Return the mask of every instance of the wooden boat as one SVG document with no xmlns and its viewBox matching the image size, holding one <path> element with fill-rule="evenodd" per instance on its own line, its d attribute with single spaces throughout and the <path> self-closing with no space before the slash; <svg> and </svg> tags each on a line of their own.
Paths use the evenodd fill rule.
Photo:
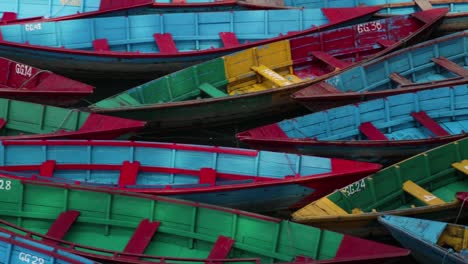
<svg viewBox="0 0 468 264">
<path fill-rule="evenodd" d="M 425 38 L 436 21 L 442 17 L 446 10 L 436 9 L 406 16 L 395 17 L 313 34 L 272 43 L 218 58 L 151 81 L 93 104 L 89 107 L 91 111 L 101 113 L 148 121 L 150 126 L 163 130 L 168 129 L 219 125 L 259 119 L 268 115 L 272 116 L 300 109 L 299 105 L 292 102 L 289 97 L 290 94 L 309 84 L 330 76 L 360 61 L 381 55 L 400 46 L 411 43 L 417 39 Z M 393 30 L 396 26 L 400 30 Z"/>
<path fill-rule="evenodd" d="M 311 203 L 292 214 L 293 221 L 312 225 L 346 233 L 364 236 L 369 235 L 379 236 L 387 233 L 377 222 L 377 217 L 385 214 L 409 216 L 426 219 L 441 221 L 451 221 L 456 218 L 465 219 L 468 215 L 468 210 L 460 210 L 461 202 L 457 200 L 455 196 L 458 191 L 464 191 L 468 189 L 468 179 L 465 174 L 451 165 L 468 158 L 468 137 L 417 155 L 388 167 L 370 176 L 355 182 L 320 199 Z"/>
<path fill-rule="evenodd" d="M 4 2 L 0 8 L 0 24 L 4 24 L 23 23 L 41 21 L 57 21 L 86 18 L 91 17 L 119 15 L 130 15 L 146 13 L 194 12 L 197 11 L 210 11 L 237 10 L 246 9 L 241 5 L 237 5 L 235 0 L 203 0 L 199 1 L 195 0 L 171 1 L 143 0 L 45 0 L 37 0 L 32 3 L 27 1 L 15 0 Z"/>
<path fill-rule="evenodd" d="M 80 256 L 68 252 L 60 247 L 46 244 L 38 240 L 34 240 L 26 236 L 12 232 L 4 228 L 0 228 L 0 262 L 3 263 L 18 264 L 23 263 L 52 264 L 56 263 L 71 264 L 94 264 L 95 262 Z"/>
<path fill-rule="evenodd" d="M 9 160 L 0 165 L 3 174 L 22 179 L 32 177 L 38 181 L 76 183 L 83 185 L 97 186 L 104 189 L 162 195 L 259 212 L 274 211 L 291 208 L 297 208 L 361 178 L 379 170 L 382 165 L 354 161 L 243 149 L 169 143 L 121 141 L 11 141 L 1 141 L 1 155 L 8 156 Z M 24 154 L 25 148 L 29 154 Z"/>
<path fill-rule="evenodd" d="M 286 120 L 238 133 L 235 137 L 254 148 L 268 150 L 299 153 L 313 155 L 344 158 L 384 163 L 393 163 L 446 143 L 468 136 L 468 84 L 458 86 L 433 89 L 391 96 L 360 103 L 325 110 Z"/>
<path fill-rule="evenodd" d="M 336 233 L 261 215 L 210 205 L 156 196 L 99 191 L 95 189 L 63 184 L 48 184 L 27 180 L 0 178 L 4 186 L 0 194 L 0 226 L 12 229 L 21 228 L 35 237 L 67 248 L 70 252 L 96 260 L 115 263 L 156 263 L 236 262 L 253 262 L 258 263 L 291 262 L 297 258 L 301 259 L 316 260 L 320 263 L 340 263 L 348 261 L 380 261 L 396 258 L 410 254 L 408 250 Z M 356 251 L 358 245 L 362 250 Z"/>
<path fill-rule="evenodd" d="M 382 9 L 374 15 L 379 18 L 397 15 L 409 14 L 433 8 L 449 8 L 449 12 L 445 16 L 441 24 L 436 31 L 436 35 L 441 35 L 466 30 L 468 29 L 468 0 L 420 0 L 416 1 L 400 0 L 356 0 L 344 2 L 345 1 L 329 1 L 305 0 L 270 0 L 258 1 L 242 0 L 237 3 L 247 7 L 251 6 L 267 8 L 306 8 L 329 7 L 337 8 L 340 7 L 365 6 L 378 6 Z"/>
<path fill-rule="evenodd" d="M 113 117 L 81 111 L 77 109 L 68 109 L 8 99 L 0 98 L 0 139 L 61 139 L 65 138 L 72 139 L 105 139 L 128 138 L 136 132 L 144 127 L 145 122 Z"/>
<path fill-rule="evenodd" d="M 53 73 L 47 70 L 40 69 L 14 61 L 0 57 L 0 97 L 4 98 L 8 98 L 47 104 L 52 105 L 65 106 L 77 103 L 84 97 L 93 93 L 94 87 Z"/>
<path fill-rule="evenodd" d="M 358 7 L 354 8 L 286 10 L 229 11 L 221 12 L 194 12 L 105 17 L 101 18 L 89 18 L 52 22 L 35 22 L 1 26 L 0 55 L 76 78 L 134 80 L 149 80 L 185 67 L 243 49 L 265 44 L 334 27 L 342 26 L 347 23 L 355 23 L 368 20 L 379 8 L 375 7 Z"/>
<path fill-rule="evenodd" d="M 411 250 L 413 256 L 421 263 L 433 264 L 444 263 L 464 264 L 468 262 L 468 226 L 452 224 L 448 223 L 400 216 L 385 215 L 378 218 L 379 222 L 387 228 L 395 239 L 399 241 L 402 245 Z"/>
<path fill-rule="evenodd" d="M 468 38 L 468 30 L 434 39 L 400 50 L 391 53 L 348 70 L 340 73 L 322 82 L 315 83 L 293 94 L 292 97 L 312 111 L 318 111 L 333 107 L 339 106 L 401 93 L 413 92 L 425 89 L 451 85 L 468 83 L 468 59 L 468 53 L 465 42 Z"/>
</svg>

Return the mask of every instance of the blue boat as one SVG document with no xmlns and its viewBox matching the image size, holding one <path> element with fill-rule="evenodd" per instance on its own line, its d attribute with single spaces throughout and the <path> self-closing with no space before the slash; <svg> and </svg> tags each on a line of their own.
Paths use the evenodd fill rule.
<svg viewBox="0 0 468 264">
<path fill-rule="evenodd" d="M 263 10 L 247 11 L 157 14 L 78 19 L 54 22 L 35 22 L 0 26 L 0 55 L 11 59 L 15 58 L 21 62 L 76 78 L 94 79 L 98 78 L 123 80 L 128 79 L 149 80 L 194 64 L 239 50 L 290 38 L 352 23 L 368 20 L 379 8 L 375 7 L 358 7 L 352 8 L 292 10 Z M 428 18 L 432 24 L 439 19 Z"/>
<path fill-rule="evenodd" d="M 259 149 L 352 159 L 390 164 L 446 143 L 468 136 L 468 84 L 464 84 L 453 87 L 446 87 L 396 95 L 359 103 L 329 109 L 286 120 L 238 133 L 237 138 L 255 148 Z"/>
<path fill-rule="evenodd" d="M 54 182 L 96 186 L 105 190 L 118 190 L 123 192 L 155 194 L 259 212 L 270 211 L 299 207 L 332 191 L 379 170 L 381 165 L 377 164 L 327 158 L 243 149 L 169 143 L 118 141 L 94 141 L 70 140 L 66 141 L 28 140 L 5 140 L 0 142 L 0 169 L 3 175 L 19 179 L 32 178 L 37 181 Z"/>
<path fill-rule="evenodd" d="M 326 1 L 316 0 L 284 0 L 281 6 L 292 8 L 306 8 L 329 7 L 335 8 L 340 7 L 369 6 L 380 6 L 382 9 L 374 15 L 381 18 L 396 15 L 404 15 L 434 8 L 448 8 L 449 10 L 440 26 L 437 30 L 439 34 L 446 34 L 468 29 L 468 2 L 465 0 L 460 1 L 440 0 L 420 0 L 416 1 L 402 0 L 356 0 L 340 1 L 330 0 Z"/>
<path fill-rule="evenodd" d="M 393 237 L 401 243 L 405 247 L 411 250 L 412 254 L 420 263 L 431 264 L 464 264 L 468 263 L 468 226 L 428 220 L 399 216 L 385 215 L 379 217 L 378 221 L 390 231 Z"/>
<path fill-rule="evenodd" d="M 324 81 L 315 83 L 293 94 L 292 97 L 313 112 L 362 101 L 381 98 L 386 96 L 446 86 L 468 83 L 468 30 L 429 40 L 425 42 L 396 51 L 381 57 L 364 63 L 356 67 L 343 71 Z"/>
<path fill-rule="evenodd" d="M 40 20 L 55 21 L 102 16 L 131 15 L 149 13 L 191 12 L 202 11 L 242 10 L 250 6 L 255 7 L 255 4 L 238 5 L 235 0 L 178 0 L 173 1 L 167 0 L 70 0 L 37 0 L 33 1 L 15 0 L 3 1 L 0 7 L 0 24 L 7 24 L 31 22 Z"/>
<path fill-rule="evenodd" d="M 16 234 L 4 228 L 0 228 L 0 263 L 13 264 L 22 264 L 26 263 L 37 264 L 92 264 L 97 263 L 86 258 L 69 252 L 64 248 L 50 244 L 42 243 L 38 240 L 34 240 L 26 236 Z M 21 231 L 27 234 L 28 232 L 21 228 Z"/>
</svg>

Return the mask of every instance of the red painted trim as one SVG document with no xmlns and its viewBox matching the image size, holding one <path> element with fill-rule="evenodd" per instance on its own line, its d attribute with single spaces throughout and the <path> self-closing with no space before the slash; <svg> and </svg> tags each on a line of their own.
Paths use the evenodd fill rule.
<svg viewBox="0 0 468 264">
<path fill-rule="evenodd" d="M 133 147 L 140 147 L 159 148 L 180 150 L 195 151 L 217 153 L 229 154 L 246 156 L 250 156 L 254 157 L 258 155 L 258 150 L 239 149 L 214 146 L 191 145 L 187 144 L 169 143 L 146 142 L 132 141 L 114 141 L 108 140 L 104 141 L 94 140 L 27 140 L 29 141 L 21 140 L 0 140 L 4 146 L 15 145 L 44 146 L 115 146 L 120 147 L 124 146 Z"/>
<path fill-rule="evenodd" d="M 68 241 L 60 240 L 55 239 L 36 232 L 33 232 L 3 220 L 0 220 L 0 223 L 7 226 L 25 233 L 30 237 L 34 236 L 39 238 L 46 239 L 54 240 L 58 243 L 64 245 L 60 249 L 79 255 L 84 256 L 95 259 L 117 261 L 125 263 L 150 263 L 154 264 L 154 261 L 148 261 L 138 260 L 138 262 L 132 261 L 132 258 L 138 258 L 161 259 L 161 263 L 164 263 L 163 260 L 187 261 L 200 262 L 204 262 L 209 259 L 195 258 L 183 258 L 171 257 L 159 256 L 161 257 L 139 254 L 134 254 L 114 251 L 82 245 L 73 243 Z M 259 258 L 237 258 L 235 259 L 210 259 L 210 261 L 223 262 L 241 262 L 245 261 L 261 263 Z M 102 253 L 111 254 L 112 256 L 99 255 L 87 252 L 80 251 L 75 248 L 85 249 Z M 5 232 L 10 234 L 15 235 L 17 234 L 10 231 Z"/>
</svg>

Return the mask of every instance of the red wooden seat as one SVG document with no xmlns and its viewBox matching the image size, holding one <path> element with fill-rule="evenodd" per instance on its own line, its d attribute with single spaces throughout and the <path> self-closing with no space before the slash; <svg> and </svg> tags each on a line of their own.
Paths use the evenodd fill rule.
<svg viewBox="0 0 468 264">
<path fill-rule="evenodd" d="M 223 43 L 224 47 L 235 47 L 240 45 L 240 44 L 235 33 L 231 32 L 219 32 L 219 35 Z"/>
<path fill-rule="evenodd" d="M 151 222 L 147 219 L 143 219 L 135 230 L 132 236 L 127 243 L 123 251 L 124 253 L 139 254 L 143 254 L 146 248 L 149 244 L 154 236 L 161 222 Z M 131 256 L 127 258 L 132 258 Z"/>
<path fill-rule="evenodd" d="M 61 213 L 54 222 L 46 234 L 46 236 L 51 237 L 58 240 L 62 240 L 65 235 L 78 217 L 80 213 L 79 211 L 75 211 L 72 210 Z M 59 244 L 57 243 L 59 242 L 45 238 L 44 237 L 43 241 L 50 244 Z"/>
<path fill-rule="evenodd" d="M 216 170 L 215 170 L 211 168 L 201 168 L 200 170 L 200 174 L 199 183 L 202 184 L 206 184 L 215 185 L 216 181 Z"/>
<path fill-rule="evenodd" d="M 5 119 L 1 118 L 0 119 L 0 130 L 4 128 L 7 122 Z"/>
<path fill-rule="evenodd" d="M 1 18 L 0 22 L 5 23 L 9 21 L 12 21 L 17 19 L 17 13 L 13 12 L 3 12 L 2 18 Z"/>
<path fill-rule="evenodd" d="M 435 121 L 430 117 L 423 111 L 419 111 L 421 112 L 412 112 L 411 114 L 416 121 L 417 121 L 435 135 L 438 136 L 449 136 L 450 134 Z"/>
<path fill-rule="evenodd" d="M 379 130 L 370 122 L 363 122 L 359 127 L 359 129 L 368 139 L 373 140 L 388 140 L 388 138 Z"/>
<path fill-rule="evenodd" d="M 55 169 L 56 161 L 54 160 L 48 160 L 44 162 L 43 162 L 40 167 L 39 174 L 40 176 L 47 177 L 52 177 Z"/>
<path fill-rule="evenodd" d="M 227 258 L 230 251 L 232 247 L 235 242 L 236 241 L 228 237 L 223 236 L 219 236 L 216 241 L 208 256 L 208 260 L 211 259 L 223 259 Z M 215 262 L 220 264 L 222 263 L 220 262 Z"/>
<path fill-rule="evenodd" d="M 124 161 L 122 165 L 122 166 L 118 182 L 118 185 L 122 187 L 128 185 L 135 185 L 140 165 L 140 162 L 136 161 L 132 162 L 126 161 Z"/>
<path fill-rule="evenodd" d="M 158 47 L 160 51 L 160 53 L 177 53 L 178 51 L 171 34 L 169 33 L 159 34 L 161 33 L 157 33 L 153 35 L 153 36 Z"/>
<path fill-rule="evenodd" d="M 95 39 L 97 40 L 93 40 L 92 44 L 95 51 L 110 51 L 109 44 L 107 39 Z"/>
<path fill-rule="evenodd" d="M 382 39 L 378 39 L 377 42 L 379 44 L 386 48 L 390 47 L 394 45 L 395 45 L 396 42 L 392 41 L 393 40 Z"/>
<path fill-rule="evenodd" d="M 343 61 L 340 60 L 327 53 L 320 51 L 314 51 L 310 53 L 310 54 L 316 58 L 332 66 L 337 69 L 341 69 L 346 67 L 350 65 L 350 63 Z"/>
</svg>

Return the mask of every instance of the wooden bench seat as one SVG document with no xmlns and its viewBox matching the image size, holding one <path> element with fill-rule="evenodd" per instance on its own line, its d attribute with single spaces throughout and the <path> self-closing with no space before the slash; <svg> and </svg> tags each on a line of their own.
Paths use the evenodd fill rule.
<svg viewBox="0 0 468 264">
<path fill-rule="evenodd" d="M 466 158 L 465 160 L 458 162 L 452 163 L 452 167 L 453 167 L 458 170 L 462 172 L 466 175 L 468 175 L 468 161 Z"/>
<path fill-rule="evenodd" d="M 414 0 L 416 4 L 422 11 L 427 10 L 429 10 L 433 8 L 432 4 L 428 1 L 430 0 Z"/>
<path fill-rule="evenodd" d="M 161 33 L 154 33 L 153 36 L 160 53 L 164 54 L 171 53 L 178 53 L 178 50 L 173 39 L 171 34 L 169 33 L 159 34 Z"/>
<path fill-rule="evenodd" d="M 412 112 L 411 115 L 412 117 L 436 136 L 449 136 L 450 134 L 435 121 L 427 115 L 425 111 L 422 111 L 418 112 Z"/>
<path fill-rule="evenodd" d="M 318 216 L 340 215 L 349 215 L 349 213 L 337 205 L 332 201 L 326 197 L 324 197 L 311 204 L 310 205 L 305 207 L 307 209 L 307 213 L 311 215 Z"/>
<path fill-rule="evenodd" d="M 62 240 L 63 238 L 76 220 L 80 214 L 80 212 L 71 210 L 62 213 L 58 216 L 46 234 L 47 237 L 50 237 L 58 240 Z M 43 238 L 43 241 L 49 244 L 54 244 L 54 245 L 58 244 L 58 242 L 54 240 L 46 239 L 48 238 Z"/>
<path fill-rule="evenodd" d="M 451 61 L 444 57 L 440 57 L 436 58 L 432 58 L 432 61 L 438 65 L 444 68 L 453 73 L 463 77 L 466 76 L 468 76 L 468 70 L 459 65 L 452 61 Z"/>
<path fill-rule="evenodd" d="M 294 83 L 290 81 L 284 77 L 273 70 L 264 65 L 260 64 L 259 66 L 253 66 L 250 68 L 265 78 L 271 81 L 275 84 L 281 87 L 293 84 Z"/>
<path fill-rule="evenodd" d="M 316 58 L 332 66 L 336 69 L 341 69 L 346 67 L 350 65 L 350 63 L 342 61 L 332 56 L 327 53 L 320 51 L 314 51 L 310 53 L 310 54 Z"/>
<path fill-rule="evenodd" d="M 126 161 L 124 161 L 122 165 L 118 181 L 118 186 L 123 187 L 129 185 L 135 185 L 137 180 L 140 164 L 140 162 L 136 161 L 132 162 Z"/>
<path fill-rule="evenodd" d="M 216 183 L 216 170 L 215 170 L 211 168 L 202 168 L 200 169 L 199 184 L 206 184 L 215 185 Z"/>
<path fill-rule="evenodd" d="M 385 39 L 379 39 L 378 38 L 377 43 L 386 48 L 391 47 L 396 44 L 396 42 L 391 40 Z"/>
<path fill-rule="evenodd" d="M 388 140 L 388 138 L 379 130 L 370 122 L 363 122 L 359 127 L 360 132 L 364 134 L 368 139 L 373 140 Z"/>
<path fill-rule="evenodd" d="M 139 224 L 135 230 L 132 236 L 127 243 L 123 251 L 124 253 L 139 254 L 143 254 L 149 244 L 153 238 L 161 222 L 151 222 L 147 219 L 143 219 Z M 136 257 L 132 257 L 126 256 L 126 258 L 139 259 Z"/>
<path fill-rule="evenodd" d="M 389 76 L 392 81 L 394 81 L 400 85 L 408 85 L 415 84 L 412 81 L 406 78 L 395 72 L 393 74 L 392 72 Z"/>
<path fill-rule="evenodd" d="M 403 190 L 425 204 L 430 206 L 435 205 L 440 205 L 445 204 L 445 202 L 439 198 L 423 188 L 412 181 L 410 180 L 409 180 L 403 183 Z"/>
<path fill-rule="evenodd" d="M 218 237 L 209 254 L 207 258 L 208 260 L 213 259 L 225 259 L 227 258 L 230 251 L 235 242 L 235 240 L 225 236 L 218 236 Z M 223 262 L 214 262 L 220 264 Z M 212 262 L 207 262 L 210 263 Z"/>
<path fill-rule="evenodd" d="M 198 86 L 198 87 L 201 91 L 205 93 L 211 97 L 216 98 L 228 96 L 229 95 L 225 93 L 214 86 L 208 83 L 203 83 Z"/>
<path fill-rule="evenodd" d="M 92 41 L 92 44 L 95 51 L 110 51 L 109 44 L 107 39 L 96 39 Z"/>
<path fill-rule="evenodd" d="M 232 32 L 219 32 L 219 35 L 223 43 L 224 47 L 228 47 L 226 48 L 232 47 L 236 47 L 240 45 L 240 43 L 237 38 L 236 34 Z"/>
<path fill-rule="evenodd" d="M 43 177 L 52 177 L 54 173 L 56 162 L 55 160 L 47 160 L 41 164 L 39 171 L 39 175 Z"/>
</svg>

